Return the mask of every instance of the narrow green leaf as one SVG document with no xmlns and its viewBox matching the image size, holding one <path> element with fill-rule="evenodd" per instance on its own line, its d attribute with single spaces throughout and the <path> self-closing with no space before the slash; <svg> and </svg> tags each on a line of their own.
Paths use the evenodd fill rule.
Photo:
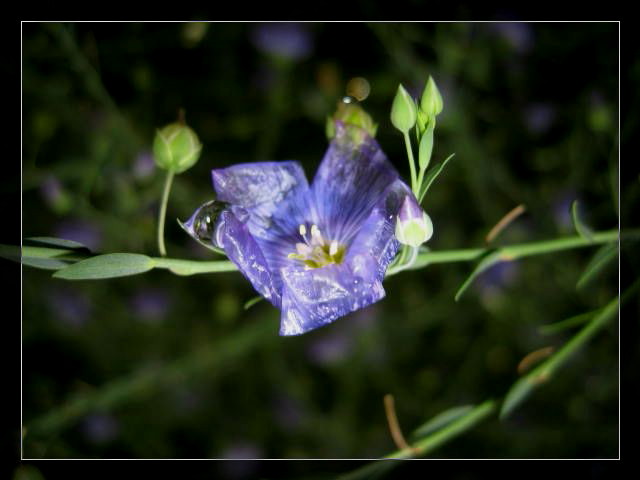
<svg viewBox="0 0 640 480">
<path fill-rule="evenodd" d="M 252 298 L 246 302 L 245 303 L 243 307 L 244 310 L 247 310 L 264 299 L 262 296 L 257 296 Z"/>
<path fill-rule="evenodd" d="M 23 247 L 21 252 L 20 246 L 8 245 L 0 245 L 0 257 L 32 267 L 50 270 L 56 270 L 64 268 L 72 263 L 69 259 L 61 258 L 55 258 L 61 255 L 72 253 L 68 250 L 54 249 L 40 247 Z"/>
<path fill-rule="evenodd" d="M 591 260 L 585 268 L 576 285 L 576 289 L 581 289 L 597 276 L 611 261 L 617 258 L 618 248 L 617 243 L 610 243 L 601 247 L 594 255 Z"/>
<path fill-rule="evenodd" d="M 438 414 L 429 420 L 415 430 L 412 435 L 415 438 L 423 437 L 443 428 L 457 419 L 465 415 L 473 409 L 475 405 L 466 405 L 464 406 L 453 407 Z"/>
<path fill-rule="evenodd" d="M 579 314 L 558 322 L 541 326 L 538 330 L 541 335 L 551 335 L 580 325 L 588 321 L 601 310 L 597 309 L 592 311 Z"/>
<path fill-rule="evenodd" d="M 578 211 L 579 205 L 578 200 L 573 200 L 571 207 L 571 212 L 573 224 L 576 231 L 580 236 L 590 241 L 593 241 L 593 236 L 592 232 L 582 221 L 579 217 L 579 213 Z"/>
<path fill-rule="evenodd" d="M 527 375 L 519 379 L 510 389 L 502 405 L 500 415 L 500 419 L 503 420 L 521 403 L 527 398 L 532 391 L 540 385 L 548 380 L 550 375 L 549 371 L 545 370 L 546 366 L 546 361 L 545 363 L 532 371 Z"/>
<path fill-rule="evenodd" d="M 452 154 L 441 162 L 436 164 L 428 171 L 426 173 L 424 180 L 422 184 L 422 190 L 420 194 L 419 202 L 421 202 L 431 185 L 434 181 L 440 174 L 443 170 L 446 165 L 456 154 Z"/>
<path fill-rule="evenodd" d="M 500 419 L 503 420 L 538 387 L 550 379 L 554 372 L 561 366 L 579 349 L 603 327 L 618 312 L 618 298 L 615 298 L 599 311 L 586 326 L 585 326 L 557 351 L 525 376 L 516 381 L 506 395 L 500 411 Z"/>
<path fill-rule="evenodd" d="M 22 257 L 21 263 L 28 266 L 42 269 L 51 270 L 58 270 L 66 267 L 72 264 L 72 262 L 62 260 L 54 258 L 44 258 Z"/>
<path fill-rule="evenodd" d="M 25 238 L 24 243 L 35 244 L 35 246 L 56 247 L 74 250 L 77 249 L 89 249 L 86 246 L 78 242 L 70 240 L 52 237 L 28 237 L 30 238 Z"/>
<path fill-rule="evenodd" d="M 112 253 L 93 257 L 76 263 L 58 271 L 53 274 L 54 277 L 69 280 L 76 280 L 99 279 L 129 276 L 145 272 L 153 269 L 155 265 L 153 260 L 149 257 L 141 254 L 121 253 Z"/>
<path fill-rule="evenodd" d="M 178 219 L 176 219 L 181 228 L 187 233 L 188 233 L 190 237 L 196 240 L 199 244 L 208 249 L 216 253 L 223 255 L 225 255 L 225 251 L 221 249 L 216 247 L 209 242 L 204 241 L 199 238 L 193 237 L 190 233 L 187 227 Z"/>
<path fill-rule="evenodd" d="M 475 279 L 482 273 L 497 263 L 502 261 L 501 256 L 502 253 L 498 250 L 492 250 L 486 253 L 458 290 L 454 298 L 455 298 L 456 303 L 462 295 Z"/>
</svg>

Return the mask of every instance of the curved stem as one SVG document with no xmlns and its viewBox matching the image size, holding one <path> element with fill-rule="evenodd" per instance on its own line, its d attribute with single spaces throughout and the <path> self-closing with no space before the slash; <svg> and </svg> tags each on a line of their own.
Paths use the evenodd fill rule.
<svg viewBox="0 0 640 480">
<path fill-rule="evenodd" d="M 164 240 L 164 228 L 168 199 L 174 175 L 174 171 L 169 171 L 166 178 L 163 191 L 159 213 L 158 222 L 157 239 L 159 252 L 162 257 L 166 257 L 166 250 Z"/>
</svg>

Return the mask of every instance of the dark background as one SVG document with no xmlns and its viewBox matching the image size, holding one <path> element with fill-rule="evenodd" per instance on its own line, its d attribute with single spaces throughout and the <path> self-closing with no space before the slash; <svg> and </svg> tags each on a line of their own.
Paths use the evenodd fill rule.
<svg viewBox="0 0 640 480">
<path fill-rule="evenodd" d="M 29 24 L 22 28 L 23 237 L 49 235 L 79 240 L 98 252 L 138 252 L 156 256 L 155 223 L 164 174 L 154 168 L 149 150 L 155 129 L 175 120 L 180 107 L 205 146 L 197 166 L 176 178 L 169 205 L 166 235 L 171 258 L 213 259 L 172 221 L 187 218 L 197 206 L 212 197 L 209 170 L 246 161 L 297 159 L 311 177 L 327 146 L 323 125 L 352 77 L 366 77 L 372 89 L 363 106 L 379 124 L 377 139 L 395 166 L 408 178 L 402 137 L 389 123 L 391 100 L 400 81 L 417 97 L 429 74 L 435 78 L 446 104 L 436 129 L 434 161 L 456 154 L 423 203 L 436 228 L 429 247 L 440 250 L 482 246 L 487 232 L 507 212 L 522 202 L 528 210 L 498 238 L 501 245 L 575 234 L 567 211 L 572 200 L 581 200 L 583 219 L 596 230 L 616 228 L 618 213 L 630 213 L 637 197 L 637 178 L 618 206 L 618 27 L 617 23 L 567 24 L 451 23 L 262 25 L 258 24 Z M 381 397 L 392 392 L 405 435 L 443 409 L 503 397 L 517 378 L 516 365 L 527 353 L 547 345 L 560 347 L 574 332 L 543 336 L 537 328 L 604 305 L 619 291 L 613 265 L 583 291 L 574 286 L 594 250 L 585 249 L 534 257 L 496 267 L 479 278 L 457 304 L 452 297 L 471 270 L 470 263 L 443 264 L 391 277 L 385 283 L 386 299 L 303 337 L 278 338 L 278 311 L 263 301 L 245 312 L 242 304 L 254 296 L 250 285 L 237 273 L 177 277 L 163 271 L 109 281 L 72 283 L 50 278 L 50 272 L 23 268 L 23 458 L 375 458 L 395 450 L 386 423 Z M 614 458 L 618 456 L 618 333 L 616 325 L 606 329 L 503 423 L 493 417 L 431 454 L 439 458 Z M 285 38 L 280 44 L 256 40 L 261 28 L 272 28 L 270 38 Z M 73 398 L 89 399 L 80 410 L 60 410 Z M 231 478 L 250 474 L 233 470 L 234 462 L 219 467 Z M 30 433 L 30 423 L 53 418 L 46 428 Z"/>
</svg>

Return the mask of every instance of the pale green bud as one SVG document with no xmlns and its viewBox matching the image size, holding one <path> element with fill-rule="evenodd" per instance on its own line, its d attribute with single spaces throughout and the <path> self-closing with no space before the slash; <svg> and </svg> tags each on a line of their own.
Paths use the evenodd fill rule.
<svg viewBox="0 0 640 480">
<path fill-rule="evenodd" d="M 413 247 L 417 247 L 431 238 L 433 233 L 433 225 L 429 216 L 421 208 L 413 195 L 407 195 L 405 198 L 397 216 L 395 235 L 399 242 Z"/>
<path fill-rule="evenodd" d="M 374 138 L 378 127 L 373 121 L 371 117 L 356 101 L 350 97 L 344 97 L 338 104 L 336 111 L 333 116 L 327 118 L 326 129 L 327 138 L 332 139 L 335 135 L 335 121 L 341 121 L 347 128 L 354 127 L 364 130 L 370 136 Z"/>
<path fill-rule="evenodd" d="M 443 99 L 432 77 L 430 75 L 421 97 L 420 107 L 429 117 L 434 117 L 441 113 L 443 106 Z"/>
<path fill-rule="evenodd" d="M 391 121 L 395 128 L 403 133 L 407 133 L 416 123 L 416 106 L 414 101 L 404 87 L 400 84 L 393 102 L 391 112 Z"/>
<path fill-rule="evenodd" d="M 187 126 L 181 123 L 173 123 L 157 131 L 153 145 L 154 158 L 156 163 L 160 168 L 171 171 L 175 173 L 181 173 L 193 166 L 197 161 L 200 155 L 202 147 L 197 136 L 193 130 Z"/>
</svg>

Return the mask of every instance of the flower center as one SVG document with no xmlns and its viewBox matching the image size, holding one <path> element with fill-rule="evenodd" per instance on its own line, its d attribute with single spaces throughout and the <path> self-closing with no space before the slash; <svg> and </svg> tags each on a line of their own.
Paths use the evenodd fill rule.
<svg viewBox="0 0 640 480">
<path fill-rule="evenodd" d="M 302 238 L 303 242 L 296 243 L 296 252 L 288 254 L 288 258 L 297 260 L 304 264 L 306 270 L 324 267 L 333 264 L 340 264 L 344 257 L 345 247 L 340 245 L 335 241 L 328 241 L 322 235 L 319 228 L 314 224 L 310 226 L 309 236 L 306 225 L 302 224 L 299 227 L 299 233 Z"/>
</svg>

